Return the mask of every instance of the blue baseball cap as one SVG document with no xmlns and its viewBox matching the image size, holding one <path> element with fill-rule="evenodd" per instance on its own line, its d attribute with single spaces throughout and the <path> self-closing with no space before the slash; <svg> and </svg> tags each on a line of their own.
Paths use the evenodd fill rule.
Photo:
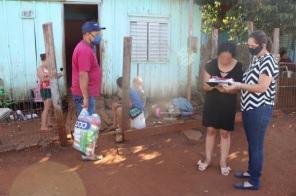
<svg viewBox="0 0 296 196">
<path fill-rule="evenodd" d="M 89 21 L 85 22 L 82 26 L 82 32 L 83 34 L 94 31 L 100 31 L 106 29 L 105 27 L 99 27 L 101 26 L 97 23 L 92 21 Z"/>
</svg>

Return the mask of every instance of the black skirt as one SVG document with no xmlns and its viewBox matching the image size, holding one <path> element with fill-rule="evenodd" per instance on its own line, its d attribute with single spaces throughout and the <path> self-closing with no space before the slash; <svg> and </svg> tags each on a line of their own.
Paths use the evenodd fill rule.
<svg viewBox="0 0 296 196">
<path fill-rule="evenodd" d="M 203 125 L 206 127 L 213 127 L 217 129 L 223 129 L 229 131 L 233 131 L 234 129 L 235 118 L 237 102 L 237 94 L 232 94 L 220 93 L 217 89 L 211 90 L 213 91 L 206 92 L 205 101 L 203 112 Z M 219 69 L 217 59 L 214 59 L 205 66 L 206 72 L 212 76 L 222 77 Z M 242 64 L 238 62 L 235 67 L 231 70 L 225 78 L 232 78 L 236 81 L 241 81 L 243 72 L 242 71 Z"/>
<path fill-rule="evenodd" d="M 224 94 L 221 93 L 216 90 L 213 90 L 213 91 L 206 94 L 205 102 L 203 112 L 203 126 L 208 127 L 213 127 L 217 129 L 223 129 L 228 131 L 232 131 L 234 130 L 234 126 L 236 110 L 236 106 L 237 100 L 236 95 Z"/>
</svg>

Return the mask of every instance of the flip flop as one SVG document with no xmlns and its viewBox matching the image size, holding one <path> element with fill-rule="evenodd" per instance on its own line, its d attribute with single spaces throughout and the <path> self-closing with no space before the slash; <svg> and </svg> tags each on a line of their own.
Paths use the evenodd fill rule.
<svg viewBox="0 0 296 196">
<path fill-rule="evenodd" d="M 230 173 L 232 169 L 228 166 L 224 167 L 219 168 L 221 169 L 221 175 L 226 176 L 228 176 Z"/>
<path fill-rule="evenodd" d="M 104 159 L 103 158 L 103 156 L 102 155 L 98 155 L 90 156 L 82 155 L 81 157 L 83 161 L 96 161 Z"/>
<path fill-rule="evenodd" d="M 198 167 L 196 168 L 200 171 L 204 171 L 208 168 L 209 164 L 205 163 L 200 160 L 199 160 L 197 164 Z"/>
<path fill-rule="evenodd" d="M 241 171 L 236 172 L 234 175 L 236 178 L 244 179 L 248 179 L 250 176 L 251 175 L 247 172 Z"/>
<path fill-rule="evenodd" d="M 259 187 L 251 184 L 247 181 L 243 181 L 245 182 L 239 182 L 241 183 L 234 184 L 234 188 L 242 190 L 259 190 Z"/>
</svg>

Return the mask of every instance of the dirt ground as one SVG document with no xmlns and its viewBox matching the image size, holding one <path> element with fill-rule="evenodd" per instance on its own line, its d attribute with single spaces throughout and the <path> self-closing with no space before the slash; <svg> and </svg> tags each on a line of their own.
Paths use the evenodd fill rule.
<svg viewBox="0 0 296 196">
<path fill-rule="evenodd" d="M 205 173 L 198 172 L 195 165 L 198 160 L 203 158 L 204 144 L 204 138 L 197 144 L 190 143 L 179 130 L 156 135 L 146 135 L 142 138 L 140 130 L 138 136 L 129 140 L 119 148 L 115 147 L 113 136 L 101 136 L 98 151 L 103 153 L 105 157 L 102 161 L 94 162 L 82 162 L 79 157 L 79 153 L 70 147 L 61 147 L 55 144 L 42 148 L 32 148 L 23 151 L 0 153 L 0 195 L 18 195 L 25 196 L 29 195 L 44 196 L 50 195 L 107 196 L 191 196 L 203 195 L 214 196 L 242 196 L 246 195 L 275 196 L 296 196 L 296 121 L 296 116 L 289 115 L 275 118 L 268 128 L 266 140 L 264 173 L 262 179 L 262 189 L 256 192 L 233 190 L 232 185 L 239 181 L 231 175 L 227 177 L 221 176 L 218 169 L 219 157 L 219 145 L 217 144 L 213 164 Z M 229 163 L 233 170 L 245 169 L 247 165 L 247 148 L 242 125 L 238 124 L 233 136 Z"/>
</svg>

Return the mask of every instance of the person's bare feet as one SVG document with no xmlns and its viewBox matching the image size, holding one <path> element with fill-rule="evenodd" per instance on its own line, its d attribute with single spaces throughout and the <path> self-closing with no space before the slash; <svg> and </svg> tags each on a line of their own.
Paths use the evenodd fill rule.
<svg viewBox="0 0 296 196">
<path fill-rule="evenodd" d="M 119 127 L 115 126 L 112 126 L 108 128 L 107 131 L 112 131 L 117 129 Z"/>
<path fill-rule="evenodd" d="M 49 131 L 49 127 L 41 127 L 40 130 L 43 131 Z"/>
<path fill-rule="evenodd" d="M 54 124 L 49 124 L 48 126 L 49 128 L 56 127 L 58 125 L 56 124 L 52 123 Z"/>
</svg>

